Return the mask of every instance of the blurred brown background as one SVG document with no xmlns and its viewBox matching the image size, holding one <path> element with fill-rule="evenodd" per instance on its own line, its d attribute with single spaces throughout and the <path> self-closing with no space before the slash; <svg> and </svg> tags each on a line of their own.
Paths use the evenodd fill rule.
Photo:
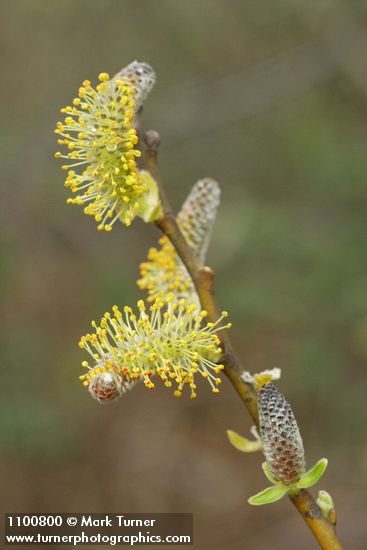
<svg viewBox="0 0 367 550">
<path fill-rule="evenodd" d="M 198 400 L 176 399 L 163 387 L 149 393 L 140 385 L 115 405 L 99 406 L 78 383 L 82 355 L 77 346 L 78 337 L 88 330 L 89 322 L 114 304 L 134 303 L 140 297 L 135 284 L 139 263 L 159 236 L 153 227 L 137 222 L 128 229 L 116 226 L 112 234 L 98 234 L 94 221 L 81 214 L 81 208 L 66 206 L 63 174 L 53 156 L 56 149 L 54 130 L 61 106 L 68 104 L 84 77 L 94 81 L 101 70 L 113 73 L 134 59 L 150 62 L 157 71 L 158 81 L 146 107 L 143 126 L 159 130 L 162 136 L 161 167 L 176 209 L 199 177 L 212 176 L 222 183 L 222 203 L 208 259 L 216 270 L 219 301 L 231 314 L 233 339 L 246 366 L 253 371 L 280 366 L 284 374 L 279 386 L 293 405 L 302 429 L 309 465 L 326 455 L 331 463 L 319 487 L 331 492 L 337 504 L 340 535 L 348 549 L 367 549 L 366 506 L 367 466 L 366 419 L 367 316 L 366 265 L 367 4 L 361 1 L 331 0 L 312 1 L 174 0 L 5 0 L 0 4 L 1 78 L 1 292 L 1 495 L 3 511 L 72 511 L 109 512 L 192 511 L 195 515 L 195 549 L 208 550 L 316 548 L 316 543 L 286 499 L 269 507 L 251 508 L 245 500 L 266 485 L 258 455 L 245 456 L 231 448 L 224 433 L 228 427 L 247 435 L 251 424 L 239 399 L 226 381 L 218 397 L 203 387 Z"/>
</svg>

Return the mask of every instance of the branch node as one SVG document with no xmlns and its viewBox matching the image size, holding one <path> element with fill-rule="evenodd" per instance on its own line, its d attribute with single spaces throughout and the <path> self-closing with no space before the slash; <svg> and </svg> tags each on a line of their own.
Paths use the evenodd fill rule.
<svg viewBox="0 0 367 550">
<path fill-rule="evenodd" d="M 153 153 L 157 153 L 161 142 L 159 133 L 157 131 L 153 130 L 149 130 L 144 133 L 143 138 L 148 150 Z"/>
<path fill-rule="evenodd" d="M 204 273 L 212 278 L 214 278 L 215 273 L 213 269 L 211 267 L 207 266 L 204 266 L 200 268 L 200 271 Z"/>
</svg>

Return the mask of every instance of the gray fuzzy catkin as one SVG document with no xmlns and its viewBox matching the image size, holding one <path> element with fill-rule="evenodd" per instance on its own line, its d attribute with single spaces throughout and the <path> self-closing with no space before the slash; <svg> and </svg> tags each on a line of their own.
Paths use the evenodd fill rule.
<svg viewBox="0 0 367 550">
<path fill-rule="evenodd" d="M 217 182 L 210 178 L 205 178 L 200 180 L 194 185 L 182 206 L 180 211 L 177 216 L 177 222 L 186 240 L 192 249 L 196 257 L 201 264 L 204 264 L 210 240 L 212 230 L 215 220 L 220 201 L 220 188 Z"/>
<path fill-rule="evenodd" d="M 116 80 L 120 79 L 128 82 L 135 90 L 135 111 L 137 111 L 143 104 L 148 95 L 154 86 L 156 80 L 156 76 L 154 70 L 148 63 L 135 61 L 125 67 L 113 77 Z"/>
<path fill-rule="evenodd" d="M 305 472 L 305 461 L 303 444 L 299 429 L 293 412 L 289 404 L 284 397 L 272 383 L 268 383 L 262 387 L 259 393 L 258 406 L 260 429 L 260 433 L 263 443 L 264 455 L 272 473 L 279 480 L 286 484 L 296 483 Z"/>
</svg>

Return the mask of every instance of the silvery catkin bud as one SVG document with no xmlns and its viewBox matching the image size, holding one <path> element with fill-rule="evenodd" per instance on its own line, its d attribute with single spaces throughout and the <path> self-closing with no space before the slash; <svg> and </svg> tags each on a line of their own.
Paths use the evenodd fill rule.
<svg viewBox="0 0 367 550">
<path fill-rule="evenodd" d="M 182 206 L 180 211 L 177 216 L 177 222 L 184 236 L 200 263 L 204 264 L 214 223 L 219 205 L 221 191 L 218 183 L 214 180 L 210 178 L 205 178 L 198 181 L 193 187 Z"/>
<path fill-rule="evenodd" d="M 277 479 L 285 484 L 289 484 L 296 483 L 305 472 L 305 462 L 303 444 L 297 423 L 293 412 L 289 404 L 284 397 L 272 383 L 266 383 L 259 392 L 258 407 L 261 439 L 262 437 L 264 455 L 272 473 Z"/>
<path fill-rule="evenodd" d="M 156 81 L 156 76 L 154 70 L 148 63 L 135 61 L 125 67 L 118 73 L 114 76 L 114 80 L 121 80 L 127 83 L 135 89 L 135 112 L 141 107 L 152 89 Z"/>
<path fill-rule="evenodd" d="M 193 284 L 183 264 L 166 235 L 159 240 L 160 248 L 150 248 L 148 256 L 148 260 L 140 265 L 141 278 L 137 282 L 140 289 L 148 291 L 149 296 L 148 300 L 152 301 L 157 298 L 164 300 L 173 292 L 177 300 L 183 298 L 198 305 L 198 298 Z M 204 178 L 196 183 L 191 190 L 177 216 L 177 223 L 185 239 L 191 248 L 193 253 L 200 264 L 204 264 L 212 229 L 214 224 L 220 200 L 220 188 L 217 182 L 209 178 Z"/>
<path fill-rule="evenodd" d="M 101 403 L 116 401 L 134 385 L 136 381 L 128 379 L 123 373 L 118 372 L 117 368 L 106 367 L 97 365 L 97 366 L 89 370 L 88 375 L 82 375 L 80 378 L 88 388 L 92 396 Z"/>
</svg>

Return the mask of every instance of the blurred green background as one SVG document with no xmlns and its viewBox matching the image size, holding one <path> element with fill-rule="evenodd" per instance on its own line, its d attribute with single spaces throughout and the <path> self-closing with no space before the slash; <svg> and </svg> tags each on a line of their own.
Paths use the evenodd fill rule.
<svg viewBox="0 0 367 550">
<path fill-rule="evenodd" d="M 279 386 L 293 405 L 301 427 L 309 465 L 322 456 L 328 456 L 330 465 L 320 487 L 332 492 L 337 506 L 340 535 L 350 549 L 366 549 L 367 446 L 366 439 L 367 295 L 366 291 L 367 135 L 367 6 L 363 1 L 325 0 L 308 2 L 223 0 L 4 0 L 0 5 L 1 78 L 0 129 L 2 186 L 1 203 L 1 398 L 0 402 L 2 499 L 3 511 L 71 511 L 110 512 L 193 511 L 195 515 L 195 549 L 208 550 L 316 548 L 316 544 L 287 500 L 259 509 L 248 506 L 245 499 L 267 485 L 257 456 L 238 453 L 228 443 L 224 432 L 228 427 L 247 435 L 251 424 L 239 399 L 227 381 L 218 397 L 202 387 L 198 400 L 176 399 L 164 387 L 150 393 L 140 385 L 115 405 L 99 406 L 79 384 L 80 362 L 84 357 L 76 345 L 80 335 L 88 331 L 89 322 L 114 304 L 134 303 L 140 295 L 135 285 L 139 263 L 159 237 L 154 227 L 135 222 L 130 229 L 117 225 L 111 234 L 98 234 L 94 221 L 65 204 L 64 176 L 53 156 L 57 146 L 53 131 L 62 106 L 69 103 L 84 78 L 94 81 L 101 70 L 113 73 L 135 59 L 153 64 L 159 79 L 145 109 L 144 126 L 161 132 L 161 167 L 172 202 L 177 210 L 196 179 L 210 175 L 222 184 L 222 202 L 208 259 L 216 271 L 219 303 L 230 311 L 233 338 L 243 362 L 251 372 L 280 365 L 284 374 Z"/>
</svg>

